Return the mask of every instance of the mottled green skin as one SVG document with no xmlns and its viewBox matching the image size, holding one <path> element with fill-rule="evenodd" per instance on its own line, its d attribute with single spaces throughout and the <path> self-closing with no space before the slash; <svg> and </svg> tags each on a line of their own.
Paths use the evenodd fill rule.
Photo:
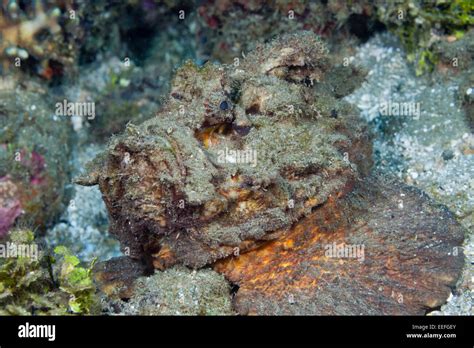
<svg viewBox="0 0 474 348">
<path fill-rule="evenodd" d="M 173 256 L 163 261 L 165 267 L 177 262 L 198 268 L 235 252 L 234 248 L 245 248 L 247 243 L 274 238 L 271 234 L 290 225 L 332 196 L 345 195 L 356 179 L 367 172 L 371 164 L 371 149 L 365 126 L 357 117 L 354 110 L 341 98 L 355 87 L 340 88 L 334 82 L 345 81 L 340 75 L 360 81 L 364 75 L 353 69 L 332 67 L 324 45 L 316 35 L 308 32 L 300 32 L 282 37 L 264 46 L 260 46 L 238 66 L 207 65 L 199 69 L 190 62 L 178 71 L 172 86 L 170 98 L 158 115 L 138 126 L 129 125 L 125 133 L 111 140 L 107 151 L 95 161 L 88 176 L 78 179 L 81 184 L 99 184 L 111 218 L 111 232 L 119 237 L 123 248 L 133 257 L 151 257 L 162 249 L 170 249 Z M 256 162 L 234 163 L 221 159 L 224 149 L 256 151 Z M 222 126 L 224 130 L 216 143 L 207 144 L 198 134 L 213 126 Z"/>
<path fill-rule="evenodd" d="M 140 277 L 134 283 L 132 295 L 126 302 L 119 300 L 110 300 L 106 305 L 113 313 L 125 315 L 236 315 L 233 311 L 229 285 L 223 276 L 212 270 L 207 269 L 192 271 L 184 267 L 175 267 L 162 272 L 158 271 L 150 277 Z"/>
<path fill-rule="evenodd" d="M 25 223 L 36 230 L 43 231 L 58 218 L 69 200 L 71 187 L 70 182 L 70 162 L 72 133 L 69 116 L 55 116 L 55 100 L 51 99 L 41 89 L 31 91 L 18 88 L 11 91 L 0 91 L 0 177 L 7 177 L 17 185 L 19 193 L 19 198 L 24 214 L 19 217 L 19 221 Z"/>
</svg>

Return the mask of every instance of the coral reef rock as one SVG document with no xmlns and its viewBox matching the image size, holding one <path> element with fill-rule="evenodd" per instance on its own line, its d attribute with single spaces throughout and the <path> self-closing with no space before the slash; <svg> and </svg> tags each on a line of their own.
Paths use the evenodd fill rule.
<svg viewBox="0 0 474 348">
<path fill-rule="evenodd" d="M 0 91 L 0 234 L 4 234 L 17 218 L 33 228 L 43 231 L 59 217 L 70 197 L 70 174 L 71 138 L 72 129 L 68 118 L 55 115 L 54 110 L 54 101 L 47 96 L 43 90 L 33 90 L 18 88 L 11 91 Z"/>
<path fill-rule="evenodd" d="M 326 4 L 322 1 L 310 1 L 238 0 L 234 1 L 206 0 L 199 3 L 197 10 L 198 16 L 198 35 L 200 40 L 199 53 L 203 58 L 217 59 L 221 62 L 227 63 L 255 48 L 255 43 L 261 41 L 267 41 L 278 35 L 299 30 L 305 30 L 312 31 L 324 38 L 332 48 L 358 43 L 351 34 L 361 37 L 367 36 L 375 25 L 376 17 L 376 9 L 374 3 L 366 0 L 350 1 L 330 1 Z M 342 41 L 344 45 L 336 45 Z"/>
</svg>

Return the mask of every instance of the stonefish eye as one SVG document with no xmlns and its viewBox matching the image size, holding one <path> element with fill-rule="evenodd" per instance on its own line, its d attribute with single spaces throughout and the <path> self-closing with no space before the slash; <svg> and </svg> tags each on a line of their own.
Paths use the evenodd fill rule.
<svg viewBox="0 0 474 348">
<path fill-rule="evenodd" d="M 220 109 L 224 111 L 229 109 L 230 107 L 229 102 L 226 100 L 225 100 L 221 102 L 219 106 Z"/>
</svg>

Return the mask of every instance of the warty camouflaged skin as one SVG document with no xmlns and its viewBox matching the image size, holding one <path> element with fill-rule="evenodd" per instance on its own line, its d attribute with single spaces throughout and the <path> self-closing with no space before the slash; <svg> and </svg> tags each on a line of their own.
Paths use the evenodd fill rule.
<svg viewBox="0 0 474 348">
<path fill-rule="evenodd" d="M 363 79 L 364 74 L 352 67 L 334 66 L 323 42 L 312 32 L 300 32 L 284 36 L 267 44 L 259 46 L 242 61 L 229 66 L 207 64 L 200 68 L 189 62 L 176 72 L 168 101 L 155 117 L 138 126 L 129 124 L 124 134 L 112 138 L 106 152 L 93 161 L 88 174 L 78 179 L 78 183 L 88 185 L 98 184 L 107 206 L 111 222 L 110 231 L 119 238 L 123 249 L 134 258 L 144 258 L 161 270 L 178 263 L 198 268 L 230 255 L 257 247 L 262 242 L 274 239 L 294 223 L 328 200 L 330 196 L 341 197 L 351 190 L 356 180 L 368 172 L 371 165 L 371 146 L 365 125 L 359 120 L 353 108 L 341 98 L 351 92 Z M 344 80 L 344 86 L 335 83 Z"/>
</svg>

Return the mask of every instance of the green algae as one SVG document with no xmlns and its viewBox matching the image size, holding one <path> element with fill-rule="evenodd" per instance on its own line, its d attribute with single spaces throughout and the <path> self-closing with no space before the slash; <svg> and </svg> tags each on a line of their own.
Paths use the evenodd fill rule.
<svg viewBox="0 0 474 348">
<path fill-rule="evenodd" d="M 383 5 L 378 6 L 377 10 L 377 14 L 380 20 L 387 25 L 388 29 L 397 35 L 400 39 L 407 52 L 407 56 L 410 61 L 414 63 L 417 76 L 432 71 L 439 60 L 439 55 L 435 52 L 433 44 L 433 31 L 437 30 L 445 35 L 453 35 L 460 39 L 474 23 L 474 6 L 471 0 L 457 0 L 449 1 L 441 0 L 431 1 L 405 0 L 401 2 L 389 2 Z"/>
<path fill-rule="evenodd" d="M 33 233 L 29 230 L 16 230 L 11 232 L 8 240 L 2 245 L 7 248 L 28 247 L 38 251 L 36 255 L 32 253 L 0 258 L 0 315 L 48 315 L 89 314 L 98 313 L 99 309 L 91 274 L 92 264 L 86 267 L 80 267 L 80 260 L 70 253 L 66 247 L 57 247 L 53 256 L 39 248 Z"/>
</svg>

